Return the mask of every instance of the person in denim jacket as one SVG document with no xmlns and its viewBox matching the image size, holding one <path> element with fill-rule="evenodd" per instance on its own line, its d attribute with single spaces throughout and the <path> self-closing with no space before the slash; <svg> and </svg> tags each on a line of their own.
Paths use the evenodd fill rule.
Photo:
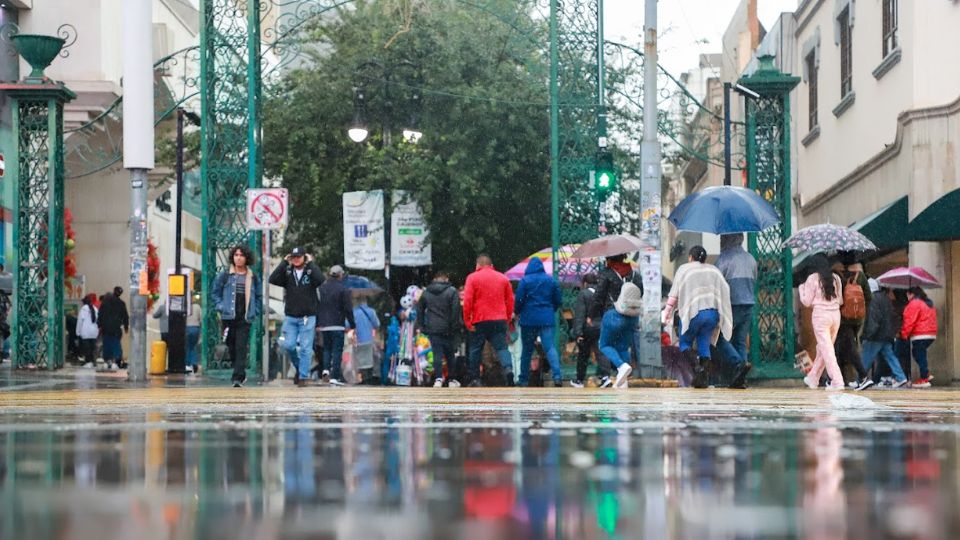
<svg viewBox="0 0 960 540">
<path fill-rule="evenodd" d="M 251 324 L 261 314 L 262 298 L 261 283 L 259 277 L 249 268 L 254 262 L 253 252 L 247 247 L 241 245 L 231 249 L 231 265 L 228 271 L 221 272 L 215 277 L 211 297 L 214 309 L 220 316 L 233 366 L 232 380 L 235 387 L 241 387 L 246 379 L 247 357 Z"/>
</svg>

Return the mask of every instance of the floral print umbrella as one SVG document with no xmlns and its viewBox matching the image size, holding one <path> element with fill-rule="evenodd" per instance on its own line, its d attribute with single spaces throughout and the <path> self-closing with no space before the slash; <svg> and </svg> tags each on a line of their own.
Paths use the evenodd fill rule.
<svg viewBox="0 0 960 540">
<path fill-rule="evenodd" d="M 831 224 L 818 224 L 799 230 L 786 240 L 785 246 L 808 252 L 853 251 L 870 251 L 878 249 L 867 237 L 850 228 Z"/>
</svg>

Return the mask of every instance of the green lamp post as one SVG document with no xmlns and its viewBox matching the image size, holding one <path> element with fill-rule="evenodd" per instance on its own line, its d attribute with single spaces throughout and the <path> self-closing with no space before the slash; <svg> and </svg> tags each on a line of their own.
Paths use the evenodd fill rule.
<svg viewBox="0 0 960 540">
<path fill-rule="evenodd" d="M 12 125 L 17 140 L 9 151 L 8 171 L 15 186 L 13 232 L 16 239 L 15 264 L 11 265 L 14 278 L 12 332 L 13 345 L 12 352 L 13 365 L 18 368 L 56 369 L 62 367 L 64 359 L 64 198 L 63 107 L 77 96 L 62 84 L 45 77 L 44 70 L 64 48 L 67 39 L 53 36 L 18 34 L 10 37 L 19 53 L 33 67 L 30 75 L 18 82 L 0 84 L 0 91 L 11 99 Z"/>
</svg>

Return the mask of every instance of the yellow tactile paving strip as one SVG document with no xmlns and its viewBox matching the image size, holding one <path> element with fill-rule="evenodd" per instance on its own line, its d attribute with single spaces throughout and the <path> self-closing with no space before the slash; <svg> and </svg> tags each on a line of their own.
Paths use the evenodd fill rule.
<svg viewBox="0 0 960 540">
<path fill-rule="evenodd" d="M 205 409 L 247 411 L 292 410 L 426 410 L 435 409 L 491 411 L 516 410 L 562 411 L 616 408 L 694 411 L 731 411 L 794 410 L 800 412 L 837 408 L 825 390 L 767 388 L 743 390 L 710 389 L 706 390 L 643 388 L 619 390 L 532 388 L 462 388 L 458 389 L 353 387 L 349 388 L 318 387 L 300 388 L 282 386 L 234 388 L 221 386 L 171 387 L 131 389 L 53 390 L 11 391 L 0 393 L 0 413 L 33 412 L 68 412 L 75 409 L 121 411 L 127 409 L 148 410 Z M 934 389 L 920 390 L 876 390 L 859 393 L 844 392 L 844 396 L 863 397 L 890 411 L 912 411 L 960 413 L 960 389 Z M 855 402 L 838 405 L 845 409 L 870 408 L 871 403 L 859 404 Z"/>
</svg>

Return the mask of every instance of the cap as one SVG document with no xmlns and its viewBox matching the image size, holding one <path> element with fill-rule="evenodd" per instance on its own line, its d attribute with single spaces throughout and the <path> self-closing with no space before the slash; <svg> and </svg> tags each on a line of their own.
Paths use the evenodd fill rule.
<svg viewBox="0 0 960 540">
<path fill-rule="evenodd" d="M 290 253 L 290 256 L 304 256 L 306 253 L 303 247 L 297 246 L 292 249 Z"/>
<path fill-rule="evenodd" d="M 344 274 L 344 269 L 339 265 L 335 265 L 330 268 L 329 273 L 332 276 L 339 276 Z"/>
</svg>

